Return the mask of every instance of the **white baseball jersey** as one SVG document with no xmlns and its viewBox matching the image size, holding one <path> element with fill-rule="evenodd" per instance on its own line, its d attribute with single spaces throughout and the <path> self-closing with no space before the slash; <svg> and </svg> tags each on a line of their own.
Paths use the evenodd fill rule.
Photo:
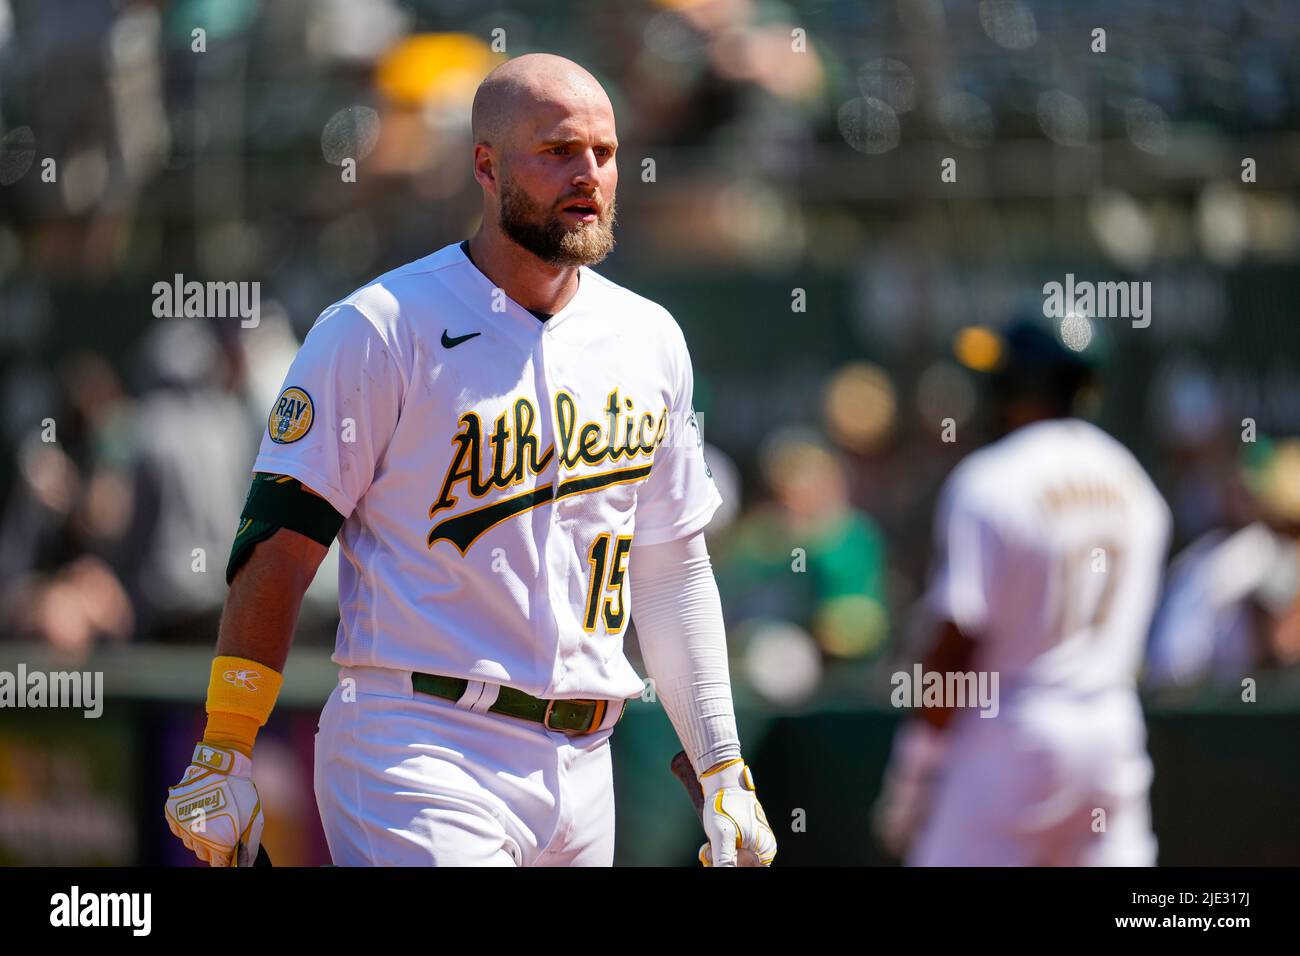
<svg viewBox="0 0 1300 956">
<path fill-rule="evenodd" d="M 1134 682 L 1155 601 L 1171 521 L 1168 509 L 1145 473 L 1124 447 L 1091 424 L 1077 420 L 1053 420 L 1028 425 L 963 460 L 946 484 L 936 516 L 937 561 L 928 596 L 930 607 L 977 642 L 972 669 L 998 673 L 999 713 L 991 720 L 969 708 L 959 712 L 927 821 L 906 858 L 911 865 L 1152 865 L 1156 856 L 1147 796 L 1152 774 Z M 1106 827 L 1096 828 L 1098 810 L 1105 812 Z"/>
<path fill-rule="evenodd" d="M 512 686 L 539 697 L 626 698 L 642 693 L 641 681 L 623 655 L 622 636 L 630 617 L 629 546 L 673 541 L 704 528 L 721 500 L 705 463 L 692 407 L 693 372 L 683 335 L 668 311 L 582 267 L 575 298 L 544 323 L 492 285 L 456 244 L 381 276 L 321 313 L 292 364 L 269 421 L 253 470 L 292 475 L 323 496 L 346 519 L 340 533 L 340 623 L 334 660 L 341 665 L 420 671 Z"/>
<path fill-rule="evenodd" d="M 1102 691 L 1133 687 L 1156 600 L 1171 521 L 1168 507 L 1136 460 L 1122 445 L 1088 422 L 1069 419 L 1039 422 L 1020 429 L 965 459 L 950 477 L 941 496 L 936 521 L 937 561 L 928 598 L 930 608 L 978 641 L 977 669 L 998 672 L 1004 700 L 1031 689 L 1050 689 L 1081 697 Z"/>
</svg>

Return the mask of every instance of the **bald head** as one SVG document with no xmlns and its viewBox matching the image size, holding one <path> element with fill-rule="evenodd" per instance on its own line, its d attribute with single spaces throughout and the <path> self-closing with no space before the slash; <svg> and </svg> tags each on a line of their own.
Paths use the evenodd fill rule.
<svg viewBox="0 0 1300 956">
<path fill-rule="evenodd" d="M 530 54 L 508 61 L 489 73 L 475 95 L 472 113 L 475 177 L 483 188 L 485 236 L 522 248 L 544 262 L 563 267 L 596 264 L 614 247 L 615 195 L 618 177 L 615 156 L 618 147 L 613 110 L 606 92 L 591 74 L 571 60 L 548 54 Z"/>
<path fill-rule="evenodd" d="M 512 138 L 532 121 L 547 113 L 578 111 L 607 111 L 612 125 L 613 110 L 606 93 L 594 76 L 575 62 L 559 56 L 539 53 L 524 55 L 510 60 L 491 71 L 478 88 L 472 106 L 472 130 L 475 142 L 508 149 Z"/>
</svg>

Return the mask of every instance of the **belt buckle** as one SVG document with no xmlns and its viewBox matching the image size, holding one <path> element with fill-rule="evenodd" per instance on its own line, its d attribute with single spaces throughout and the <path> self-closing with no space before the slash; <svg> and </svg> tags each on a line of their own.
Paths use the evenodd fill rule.
<svg viewBox="0 0 1300 956">
<path fill-rule="evenodd" d="M 552 698 L 547 701 L 547 705 L 543 717 L 542 724 L 547 729 L 570 736 L 586 735 L 596 729 L 589 725 L 586 729 L 579 730 L 553 727 L 550 720 L 555 705 L 562 700 L 566 700 L 571 703 L 585 704 L 589 703 L 594 705 L 598 702 L 593 699 L 560 699 Z"/>
</svg>

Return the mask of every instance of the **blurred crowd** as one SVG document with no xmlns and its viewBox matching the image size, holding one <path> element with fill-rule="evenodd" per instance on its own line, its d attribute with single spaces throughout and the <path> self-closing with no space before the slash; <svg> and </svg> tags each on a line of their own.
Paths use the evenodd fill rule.
<svg viewBox="0 0 1300 956">
<path fill-rule="evenodd" d="M 221 337 L 206 319 L 180 319 L 156 325 L 134 351 L 136 361 L 124 377 L 95 352 L 74 351 L 48 376 L 29 372 L 21 399 L 46 411 L 38 427 L 20 435 L 0 512 L 0 618 L 6 622 L 5 638 L 45 641 L 71 659 L 82 657 L 96 641 L 213 642 L 225 593 L 225 567 L 233 537 L 232 520 L 241 510 L 256 446 L 266 416 L 297 343 L 282 316 L 269 316 L 250 337 Z M 306 599 L 303 629 L 307 641 L 332 637 L 337 591 L 328 566 Z"/>
<path fill-rule="evenodd" d="M 762 450 L 759 480 L 749 507 L 736 518 L 722 513 L 710 530 L 724 603 L 743 679 L 766 698 L 786 704 L 803 704 L 818 692 L 874 686 L 903 659 L 914 660 L 924 625 L 921 595 L 930 568 L 932 516 L 939 487 L 961 456 L 998 436 L 993 418 L 998 408 L 980 368 L 958 362 L 977 396 L 973 428 L 979 438 L 946 445 L 938 428 L 922 443 L 884 431 L 867 447 L 852 444 L 835 420 L 842 390 L 855 391 L 854 422 L 888 417 L 896 401 L 881 370 L 851 362 L 830 379 L 820 427 L 777 431 Z M 1300 436 L 1276 437 L 1226 429 L 1219 423 L 1191 445 L 1186 437 L 1151 456 L 1172 479 L 1165 491 L 1175 518 L 1175 535 L 1139 681 L 1146 691 L 1180 691 L 1210 686 L 1241 691 L 1244 680 L 1287 669 L 1300 677 Z M 1094 417 L 1106 403 L 1104 385 L 1088 389 L 1076 404 L 1075 413 Z M 998 332 L 976 327 L 959 334 L 954 353 L 964 360 L 962 341 L 976 333 L 998 340 Z M 735 470 L 714 465 L 715 475 L 727 486 Z M 726 455 L 712 448 L 712 463 Z"/>
<path fill-rule="evenodd" d="M 506 54 L 552 49 L 585 63 L 612 92 L 623 144 L 620 244 L 608 274 L 640 291 L 639 276 L 697 276 L 706 262 L 718 288 L 742 289 L 748 277 L 816 273 L 844 292 L 833 310 L 805 315 L 815 353 L 740 342 L 751 324 L 782 321 L 670 303 L 693 343 L 712 468 L 728 502 L 710 532 L 741 683 L 789 705 L 837 688 L 858 688 L 904 639 L 929 566 L 931 516 L 938 487 L 956 462 L 985 438 L 970 330 L 1008 322 L 1024 293 L 1071 270 L 1158 277 L 1159 325 L 1109 342 L 1108 390 L 1095 412 L 1151 469 L 1175 511 L 1176 544 L 1143 678 L 1150 687 L 1189 686 L 1300 661 L 1297 558 L 1300 524 L 1300 400 L 1291 372 L 1300 350 L 1280 302 L 1294 300 L 1300 229 L 1294 164 L 1280 144 L 1300 117 L 1300 18 L 1282 2 L 1235 0 L 1178 10 L 1114 0 L 1082 7 L 1047 2 L 785 3 L 774 0 L 653 0 L 485 5 L 464 0 L 118 0 L 0 0 L 0 640 L 42 640 L 75 657 L 102 641 L 212 642 L 225 589 L 224 567 L 265 415 L 300 339 L 322 307 L 380 272 L 471 234 L 480 200 L 468 171 L 468 100 L 481 77 Z M 153 317 L 152 286 L 173 276 L 262 283 L 260 320 Z M 330 643 L 335 603 L 334 552 L 308 594 L 299 641 Z M 941 193 L 939 159 L 960 156 L 959 192 Z M 1239 159 L 1246 149 L 1262 164 L 1258 190 L 1241 185 Z M 1095 24 L 1111 24 L 1105 56 L 1093 50 Z M 709 331 L 741 344 L 709 349 Z"/>
</svg>

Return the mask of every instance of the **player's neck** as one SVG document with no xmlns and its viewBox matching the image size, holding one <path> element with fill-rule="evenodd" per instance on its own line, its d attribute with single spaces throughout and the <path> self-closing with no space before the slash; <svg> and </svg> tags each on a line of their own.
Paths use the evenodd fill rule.
<svg viewBox="0 0 1300 956">
<path fill-rule="evenodd" d="M 493 284 L 526 309 L 555 314 L 565 307 L 577 292 L 579 285 L 579 268 L 574 266 L 556 266 L 545 262 L 499 233 L 493 233 L 481 228 L 469 241 L 470 255 L 474 264 Z"/>
<path fill-rule="evenodd" d="M 1045 421 L 1069 418 L 1071 414 L 1070 410 L 1054 404 L 1033 400 L 1025 400 L 1009 404 L 1001 411 L 1000 426 L 1000 434 L 1006 435 L 1032 424 Z"/>
</svg>

